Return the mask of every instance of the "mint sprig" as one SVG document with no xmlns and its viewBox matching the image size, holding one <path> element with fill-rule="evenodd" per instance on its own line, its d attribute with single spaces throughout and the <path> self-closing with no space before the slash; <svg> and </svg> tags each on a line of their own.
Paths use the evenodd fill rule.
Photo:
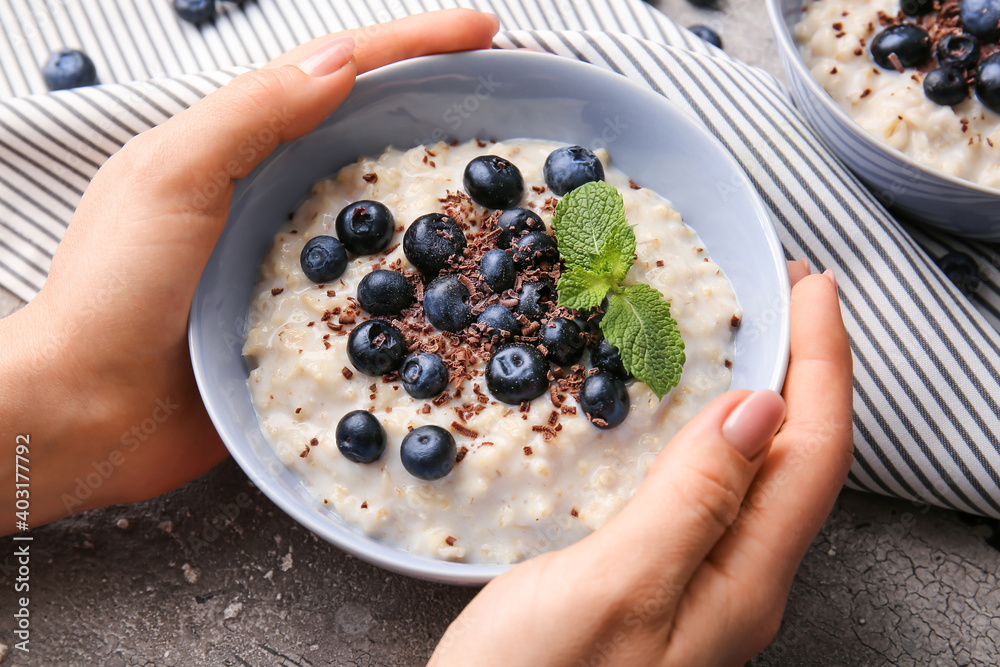
<svg viewBox="0 0 1000 667">
<path fill-rule="evenodd" d="M 635 259 L 636 240 L 633 227 L 628 224 L 621 195 L 614 186 L 599 181 L 585 184 L 569 193 L 559 202 L 554 214 L 553 225 L 559 249 L 566 267 L 558 283 L 558 305 L 575 309 L 590 309 L 599 306 L 610 291 L 608 306 L 600 325 L 606 339 L 619 351 L 625 368 L 648 386 L 660 399 L 679 382 L 685 360 L 684 345 L 675 321 L 670 315 L 670 305 L 659 291 L 646 284 L 621 284 Z"/>
</svg>

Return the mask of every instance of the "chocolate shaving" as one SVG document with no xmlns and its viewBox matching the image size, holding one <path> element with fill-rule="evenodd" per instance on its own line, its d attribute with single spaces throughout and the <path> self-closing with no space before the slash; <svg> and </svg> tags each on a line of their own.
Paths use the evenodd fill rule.
<svg viewBox="0 0 1000 667">
<path fill-rule="evenodd" d="M 448 546 L 454 546 L 455 542 L 456 542 L 456 538 L 452 536 L 448 536 L 445 540 Z"/>
<path fill-rule="evenodd" d="M 571 516 L 576 517 L 580 516 L 579 515 L 578 511 L 576 508 L 572 508 L 570 512 Z"/>
<path fill-rule="evenodd" d="M 370 184 L 375 184 L 378 180 L 378 175 L 373 172 L 366 174 L 362 177 L 364 181 Z"/>
<path fill-rule="evenodd" d="M 468 447 L 464 446 L 458 449 L 456 456 L 456 463 L 460 463 L 465 457 L 469 451 Z"/>
<path fill-rule="evenodd" d="M 343 376 L 348 380 L 352 378 L 354 374 L 349 368 L 345 367 L 343 367 L 341 373 L 342 371 Z"/>
<path fill-rule="evenodd" d="M 731 328 L 738 328 L 741 323 L 741 318 L 737 315 L 734 314 L 731 318 L 730 324 Z"/>
<path fill-rule="evenodd" d="M 368 508 L 368 504 L 367 501 L 363 501 L 361 505 L 361 509 L 366 509 Z"/>
<path fill-rule="evenodd" d="M 889 54 L 888 59 L 898 73 L 904 73 L 905 69 L 902 65 L 896 53 L 894 52 Z"/>
<path fill-rule="evenodd" d="M 284 290 L 283 288 L 278 287 L 270 289 L 270 292 L 272 296 L 276 296 L 281 294 Z"/>
<path fill-rule="evenodd" d="M 524 446 L 523 448 L 523 452 L 525 456 L 531 456 L 533 453 L 532 447 L 528 446 Z"/>
<path fill-rule="evenodd" d="M 458 433 L 464 436 L 474 439 L 479 437 L 478 431 L 469 428 L 455 421 L 454 420 L 451 424 L 452 429 Z"/>
</svg>

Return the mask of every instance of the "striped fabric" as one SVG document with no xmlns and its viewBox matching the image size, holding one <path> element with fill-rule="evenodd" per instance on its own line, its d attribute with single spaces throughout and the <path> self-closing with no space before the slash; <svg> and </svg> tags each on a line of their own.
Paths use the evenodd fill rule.
<svg viewBox="0 0 1000 667">
<path fill-rule="evenodd" d="M 711 49 L 638 0 L 581 1 L 577 0 L 261 0 L 247 3 L 245 12 L 232 7 L 215 25 L 199 30 L 175 20 L 167 0 L 68 0 L 63 4 L 12 0 L 0 10 L 5 36 L 0 38 L 0 91 L 12 96 L 39 91 L 37 64 L 49 50 L 65 43 L 83 46 L 96 60 L 102 81 L 121 83 L 52 94 L 6 99 L 0 106 L 0 284 L 28 300 L 40 289 L 53 251 L 83 190 L 102 162 L 134 134 L 160 122 L 231 79 L 240 63 L 267 60 L 298 42 L 323 33 L 445 6 L 472 6 L 499 14 L 505 30 L 495 44 L 502 48 L 530 48 L 579 59 L 619 73 L 666 96 L 699 119 L 734 153 L 772 212 L 789 257 L 807 256 L 817 269 L 836 268 L 855 359 L 855 461 L 848 483 L 853 487 L 1000 518 L 1000 412 L 997 405 L 1000 390 L 994 370 L 1000 357 L 1000 280 L 993 251 L 983 245 L 971 247 L 942 235 L 901 228 L 825 148 L 805 125 L 781 87 L 767 75 Z M 974 254 L 980 260 L 982 286 L 970 302 L 942 275 L 930 258 L 957 249 Z M 153 75 L 160 77 L 143 83 L 128 83 Z"/>
</svg>

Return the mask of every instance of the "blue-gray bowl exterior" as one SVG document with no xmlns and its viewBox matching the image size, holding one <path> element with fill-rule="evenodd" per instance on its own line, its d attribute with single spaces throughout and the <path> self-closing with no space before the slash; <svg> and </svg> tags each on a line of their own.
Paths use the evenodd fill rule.
<svg viewBox="0 0 1000 667">
<path fill-rule="evenodd" d="M 248 369 L 241 354 L 246 316 L 259 265 L 279 228 L 308 195 L 313 184 L 363 156 L 377 156 L 389 145 L 405 148 L 441 140 L 537 138 L 608 149 L 615 164 L 640 183 L 668 198 L 700 235 L 713 258 L 729 277 L 745 314 L 736 335 L 732 388 L 782 388 L 789 352 L 788 281 L 782 250 L 766 209 L 736 162 L 706 130 L 663 98 L 615 74 L 579 62 L 548 55 L 513 51 L 483 51 L 463 54 L 426 57 L 387 67 L 360 77 L 348 100 L 322 125 L 304 138 L 285 144 L 235 187 L 230 217 L 197 288 L 190 315 L 189 341 L 194 371 L 206 408 L 227 447 L 253 483 L 283 510 L 318 535 L 350 553 L 387 569 L 427 580 L 457 584 L 484 584 L 509 566 L 445 562 L 406 552 L 370 538 L 322 505 L 280 461 L 262 433 L 247 389 Z"/>
<path fill-rule="evenodd" d="M 882 203 L 905 216 L 966 237 L 987 240 L 1000 240 L 1000 190 L 979 185 L 947 174 L 917 162 L 905 154 L 881 142 L 855 122 L 833 99 L 812 76 L 799 51 L 793 35 L 794 26 L 802 13 L 803 0 L 767 0 L 768 10 L 779 53 L 796 105 L 824 142 L 873 192 Z"/>
</svg>

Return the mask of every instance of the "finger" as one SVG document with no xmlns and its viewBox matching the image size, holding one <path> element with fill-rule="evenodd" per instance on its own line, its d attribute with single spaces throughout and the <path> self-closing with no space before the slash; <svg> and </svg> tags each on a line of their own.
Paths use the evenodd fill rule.
<svg viewBox="0 0 1000 667">
<path fill-rule="evenodd" d="M 360 74 L 398 61 L 423 55 L 489 48 L 499 27 L 499 19 L 493 14 L 467 9 L 448 9 L 414 15 L 394 21 L 367 26 L 318 38 L 305 43 L 280 56 L 264 67 L 271 68 L 294 63 L 323 44 L 340 36 L 351 36 L 357 43 L 355 57 Z"/>
<path fill-rule="evenodd" d="M 852 462 L 852 358 L 835 286 L 828 275 L 815 275 L 802 279 L 792 290 L 791 358 L 784 391 L 788 418 L 775 440 L 735 522 L 708 557 L 706 568 L 695 575 L 690 592 L 703 606 L 677 618 L 693 627 L 716 627 L 720 635 L 706 638 L 703 646 L 690 647 L 693 656 L 722 636 L 749 639 L 761 630 L 754 623 L 776 627 L 800 562 L 829 513 Z M 723 622 L 714 610 L 726 607 L 728 622 Z"/>
<path fill-rule="evenodd" d="M 591 550 L 599 562 L 596 567 L 621 573 L 621 562 L 628 562 L 628 574 L 621 577 L 625 586 L 636 584 L 646 589 L 676 589 L 684 585 L 736 516 L 744 496 L 763 459 L 762 455 L 784 417 L 784 403 L 779 394 L 769 390 L 755 392 L 737 391 L 728 393 L 711 402 L 669 442 L 657 458 L 648 476 L 628 505 L 583 548 Z M 668 613 L 672 606 L 664 605 L 662 611 Z"/>
<path fill-rule="evenodd" d="M 800 280 L 811 273 L 809 261 L 805 256 L 797 260 L 787 262 L 787 268 L 789 273 L 790 283 L 792 287 Z"/>
</svg>

